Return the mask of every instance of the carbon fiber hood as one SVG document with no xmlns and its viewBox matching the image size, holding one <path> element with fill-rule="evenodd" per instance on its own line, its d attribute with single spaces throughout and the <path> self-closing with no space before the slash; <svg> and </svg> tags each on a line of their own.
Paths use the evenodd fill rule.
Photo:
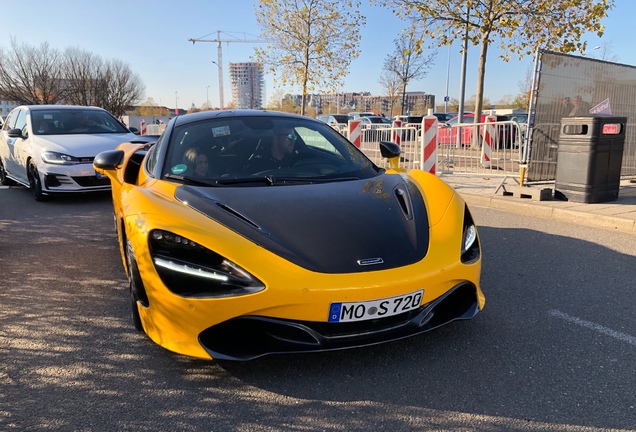
<svg viewBox="0 0 636 432">
<path fill-rule="evenodd" d="M 429 223 L 424 201 L 417 187 L 400 176 L 385 174 L 371 179 L 300 185 L 234 187 L 207 187 L 183 186 L 176 189 L 175 197 L 189 206 L 270 251 L 308 270 L 324 273 L 346 273 L 381 270 L 411 264 L 420 260 L 427 254 L 429 240 Z"/>
</svg>

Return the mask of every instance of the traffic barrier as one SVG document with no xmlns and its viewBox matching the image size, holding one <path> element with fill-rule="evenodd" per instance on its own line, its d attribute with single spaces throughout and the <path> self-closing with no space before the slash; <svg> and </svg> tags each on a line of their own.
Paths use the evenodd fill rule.
<svg viewBox="0 0 636 432">
<path fill-rule="evenodd" d="M 497 122 L 497 118 L 493 116 L 486 116 L 485 121 L 482 145 L 481 158 L 480 160 L 481 164 L 484 168 L 488 168 L 491 166 L 492 150 L 497 132 L 497 128 L 495 123 Z"/>
<path fill-rule="evenodd" d="M 398 129 L 402 128 L 402 121 L 400 120 L 394 120 L 392 124 L 393 131 L 392 134 L 392 141 L 401 146 L 401 139 L 402 131 Z"/>
<path fill-rule="evenodd" d="M 143 119 L 140 123 L 140 134 L 142 135 L 146 135 L 147 130 L 147 126 L 145 121 Z"/>
<path fill-rule="evenodd" d="M 423 170 L 432 174 L 436 174 L 437 160 L 438 130 L 438 118 L 431 114 L 423 116 L 421 130 L 422 130 L 421 139 L 421 149 L 422 147 L 420 165 Z"/>
<path fill-rule="evenodd" d="M 348 138 L 356 147 L 361 148 L 361 121 L 357 120 L 350 120 L 348 123 Z"/>
</svg>

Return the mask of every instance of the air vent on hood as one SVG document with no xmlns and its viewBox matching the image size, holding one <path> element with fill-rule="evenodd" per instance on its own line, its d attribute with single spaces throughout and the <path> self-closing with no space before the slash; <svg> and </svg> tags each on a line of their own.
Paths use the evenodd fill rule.
<svg viewBox="0 0 636 432">
<path fill-rule="evenodd" d="M 411 220 L 413 217 L 413 212 L 409 194 L 402 189 L 398 187 L 398 188 L 394 189 L 394 193 L 402 211 L 407 220 Z"/>
<path fill-rule="evenodd" d="M 250 219 L 246 217 L 242 214 L 237 211 L 226 205 L 221 203 L 216 203 L 219 207 L 237 217 L 251 225 L 257 229 L 261 229 L 259 225 L 258 225 Z"/>
</svg>

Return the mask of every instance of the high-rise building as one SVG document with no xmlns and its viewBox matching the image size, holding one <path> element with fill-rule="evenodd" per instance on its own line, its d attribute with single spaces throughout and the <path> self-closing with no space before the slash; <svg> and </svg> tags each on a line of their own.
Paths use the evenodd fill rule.
<svg viewBox="0 0 636 432">
<path fill-rule="evenodd" d="M 255 62 L 244 62 L 240 63 L 229 63 L 229 69 L 233 101 L 235 108 L 246 109 L 261 109 L 263 104 L 264 82 L 264 75 L 262 65 Z"/>
</svg>

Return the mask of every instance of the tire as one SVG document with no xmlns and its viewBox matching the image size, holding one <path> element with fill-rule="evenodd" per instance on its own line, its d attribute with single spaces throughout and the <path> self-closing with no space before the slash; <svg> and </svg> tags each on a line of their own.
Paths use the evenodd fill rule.
<svg viewBox="0 0 636 432">
<path fill-rule="evenodd" d="M 17 184 L 12 180 L 7 177 L 6 172 L 3 165 L 1 159 L 0 162 L 0 185 L 9 186 Z"/>
<path fill-rule="evenodd" d="M 44 201 L 45 197 L 42 191 L 42 186 L 40 177 L 37 168 L 33 162 L 30 162 L 27 171 L 27 175 L 29 183 L 29 187 L 33 196 L 35 200 L 39 202 Z"/>
<path fill-rule="evenodd" d="M 129 282 L 129 287 L 131 306 L 131 315 L 134 328 L 140 332 L 144 332 L 143 326 L 139 311 L 139 298 L 137 293 L 142 288 L 138 285 L 142 283 L 132 248 L 130 242 L 126 240 L 125 246 L 126 254 L 126 264 Z"/>
</svg>

